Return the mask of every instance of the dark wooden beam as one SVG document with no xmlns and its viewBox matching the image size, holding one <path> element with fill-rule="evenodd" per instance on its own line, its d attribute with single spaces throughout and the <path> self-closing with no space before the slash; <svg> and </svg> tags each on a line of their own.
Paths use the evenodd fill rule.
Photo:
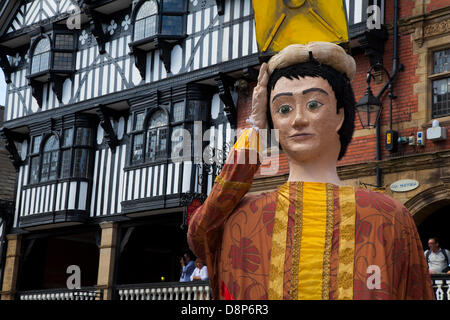
<svg viewBox="0 0 450 320">
<path fill-rule="evenodd" d="M 4 72 L 5 78 L 6 83 L 11 83 L 11 76 L 12 68 L 6 55 L 2 48 L 0 48 L 0 66 Z"/>
<path fill-rule="evenodd" d="M 223 15 L 224 13 L 225 0 L 216 0 L 217 10 L 219 15 Z"/>
<path fill-rule="evenodd" d="M 112 111 L 103 105 L 98 105 L 96 109 L 95 109 L 97 114 L 100 119 L 100 124 L 103 129 L 104 129 L 105 135 L 104 133 L 104 138 L 108 144 L 112 152 L 114 153 L 116 148 L 119 144 L 117 136 L 112 126 L 110 118 L 112 114 Z"/>
<path fill-rule="evenodd" d="M 105 44 L 107 40 L 107 38 L 103 30 L 102 23 L 107 21 L 107 16 L 95 11 L 90 3 L 85 3 L 83 6 L 84 11 L 88 17 L 90 22 L 90 30 L 96 39 L 100 54 L 104 54 L 106 52 L 105 48 Z"/>
<path fill-rule="evenodd" d="M 234 84 L 234 79 L 230 77 L 223 73 L 219 73 L 219 76 L 215 80 L 217 84 L 219 91 L 219 96 L 222 102 L 225 104 L 224 111 L 232 127 L 236 127 L 237 115 L 237 107 L 232 95 L 231 90 Z"/>
<path fill-rule="evenodd" d="M 13 139 L 13 135 L 11 131 L 9 129 L 5 128 L 1 128 L 0 131 L 0 138 L 2 138 L 5 142 L 5 149 L 10 153 L 9 157 L 11 161 L 17 172 L 19 171 L 20 167 L 23 163 L 23 162 L 20 157 Z"/>
</svg>

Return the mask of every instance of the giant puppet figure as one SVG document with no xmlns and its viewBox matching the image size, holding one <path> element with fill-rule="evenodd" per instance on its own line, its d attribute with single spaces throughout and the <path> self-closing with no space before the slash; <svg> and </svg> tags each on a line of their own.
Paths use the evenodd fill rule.
<svg viewBox="0 0 450 320">
<path fill-rule="evenodd" d="M 355 61 L 340 46 L 327 42 L 312 42 L 305 45 L 289 45 L 261 66 L 257 85 L 254 90 L 250 120 L 253 127 L 243 132 L 232 149 L 220 174 L 216 179 L 210 195 L 194 214 L 189 224 L 188 242 L 195 254 L 207 262 L 214 299 L 434 299 L 420 240 L 413 220 L 407 209 L 398 201 L 382 193 L 346 186 L 337 176 L 336 163 L 344 154 L 354 131 L 354 95 L 350 82 L 355 72 Z M 252 163 L 252 155 L 259 154 L 258 131 L 272 126 L 279 131 L 279 143 L 288 159 L 290 169 L 288 181 L 272 192 L 259 195 L 247 195 L 260 162 Z"/>
</svg>

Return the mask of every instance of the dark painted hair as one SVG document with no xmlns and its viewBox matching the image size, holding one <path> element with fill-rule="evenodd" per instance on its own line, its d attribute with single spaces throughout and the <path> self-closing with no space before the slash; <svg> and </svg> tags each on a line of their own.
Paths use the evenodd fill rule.
<svg viewBox="0 0 450 320">
<path fill-rule="evenodd" d="M 338 133 L 340 138 L 341 147 L 338 158 L 340 160 L 344 156 L 348 146 L 352 139 L 354 128 L 355 111 L 354 107 L 356 103 L 353 90 L 349 78 L 345 75 L 326 65 L 321 64 L 314 60 L 308 62 L 297 64 L 284 68 L 274 70 L 269 79 L 268 86 L 268 101 L 267 116 L 269 129 L 273 129 L 273 123 L 270 112 L 270 95 L 275 86 L 276 82 L 282 77 L 292 80 L 307 76 L 314 77 L 320 77 L 327 80 L 334 92 L 337 102 L 337 108 L 336 113 L 338 113 L 340 108 L 344 108 L 344 121 Z"/>
</svg>

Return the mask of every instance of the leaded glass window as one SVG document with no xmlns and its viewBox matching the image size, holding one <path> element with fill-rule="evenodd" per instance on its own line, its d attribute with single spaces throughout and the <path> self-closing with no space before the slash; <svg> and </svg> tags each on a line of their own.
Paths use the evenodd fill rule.
<svg viewBox="0 0 450 320">
<path fill-rule="evenodd" d="M 72 178 L 90 178 L 89 174 L 90 162 L 92 158 L 92 144 L 93 142 L 92 129 L 83 127 L 73 128 L 64 128 L 61 133 L 61 137 L 54 135 L 50 136 L 41 144 L 41 136 L 37 136 L 33 137 L 30 152 L 30 168 L 29 183 L 31 184 L 55 180 L 59 178 L 63 179 Z"/>
<path fill-rule="evenodd" d="M 69 178 L 71 175 L 71 167 L 72 149 L 74 134 L 73 135 L 74 129 L 70 128 L 63 131 L 62 153 L 61 168 L 61 173 L 60 177 L 63 178 Z"/>
<path fill-rule="evenodd" d="M 132 141 L 132 148 L 131 163 L 134 164 L 145 162 L 152 162 L 165 159 L 167 158 L 167 151 L 169 135 L 169 122 L 168 115 L 162 108 L 152 113 L 144 124 L 144 113 L 135 113 L 134 118 Z"/>
<path fill-rule="evenodd" d="M 32 74 L 37 73 L 48 70 L 49 69 L 50 49 L 51 49 L 50 42 L 48 38 L 42 38 L 36 45 L 33 54 L 31 68 L 31 72 Z"/>
<path fill-rule="evenodd" d="M 443 73 L 442 78 L 440 75 L 432 81 L 432 118 L 442 117 L 450 115 L 450 76 L 446 73 L 450 71 L 450 49 L 447 49 L 439 51 L 433 53 L 433 73 L 438 74 Z"/>
<path fill-rule="evenodd" d="M 134 30 L 134 39 L 135 41 L 147 38 L 156 35 L 157 31 L 158 7 L 158 3 L 154 0 L 150 0 L 144 2 L 140 7 L 136 15 Z"/>
<path fill-rule="evenodd" d="M 39 182 L 39 173 L 40 157 L 38 156 L 33 156 L 35 157 L 30 157 L 30 177 L 29 182 L 30 184 Z"/>
<path fill-rule="evenodd" d="M 55 135 L 51 135 L 44 144 L 42 156 L 41 173 L 40 181 L 44 181 L 53 180 L 57 178 L 58 161 L 59 153 L 59 142 Z"/>
<path fill-rule="evenodd" d="M 72 68 L 72 61 L 73 55 L 72 53 L 62 52 L 55 52 L 54 56 L 53 67 L 56 70 L 71 70 Z"/>
<path fill-rule="evenodd" d="M 133 163 L 137 163 L 143 161 L 143 157 L 144 155 L 143 151 L 144 147 L 144 134 L 140 133 L 142 134 L 138 134 L 134 135 L 133 140 L 133 146 L 132 161 Z"/>
<path fill-rule="evenodd" d="M 55 39 L 55 49 L 59 49 L 72 50 L 74 49 L 74 38 L 72 34 L 56 34 Z"/>
<path fill-rule="evenodd" d="M 153 161 L 165 158 L 167 155 L 168 124 L 168 118 L 166 112 L 159 110 L 154 112 L 150 119 L 148 128 L 147 133 L 147 140 L 146 153 L 148 161 Z"/>
<path fill-rule="evenodd" d="M 91 145 L 91 128 L 83 128 L 81 127 L 76 129 L 75 143 L 73 157 L 74 157 L 73 164 L 73 177 L 85 178 L 89 178 L 89 172 L 90 150 L 89 146 Z"/>
<path fill-rule="evenodd" d="M 183 16 L 176 15 L 173 16 L 163 16 L 162 19 L 162 24 L 161 33 L 165 35 L 181 35 L 183 30 Z"/>
<path fill-rule="evenodd" d="M 184 119 L 184 102 L 175 102 L 173 106 L 173 120 L 174 122 L 183 121 Z"/>
</svg>

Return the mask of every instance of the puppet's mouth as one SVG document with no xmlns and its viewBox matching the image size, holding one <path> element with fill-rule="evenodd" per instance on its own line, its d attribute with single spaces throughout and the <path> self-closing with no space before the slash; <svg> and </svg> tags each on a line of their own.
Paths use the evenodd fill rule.
<svg viewBox="0 0 450 320">
<path fill-rule="evenodd" d="M 297 133 L 292 135 L 291 134 L 290 138 L 294 138 L 297 139 L 301 138 L 301 139 L 310 137 L 313 135 L 309 133 Z"/>
</svg>

